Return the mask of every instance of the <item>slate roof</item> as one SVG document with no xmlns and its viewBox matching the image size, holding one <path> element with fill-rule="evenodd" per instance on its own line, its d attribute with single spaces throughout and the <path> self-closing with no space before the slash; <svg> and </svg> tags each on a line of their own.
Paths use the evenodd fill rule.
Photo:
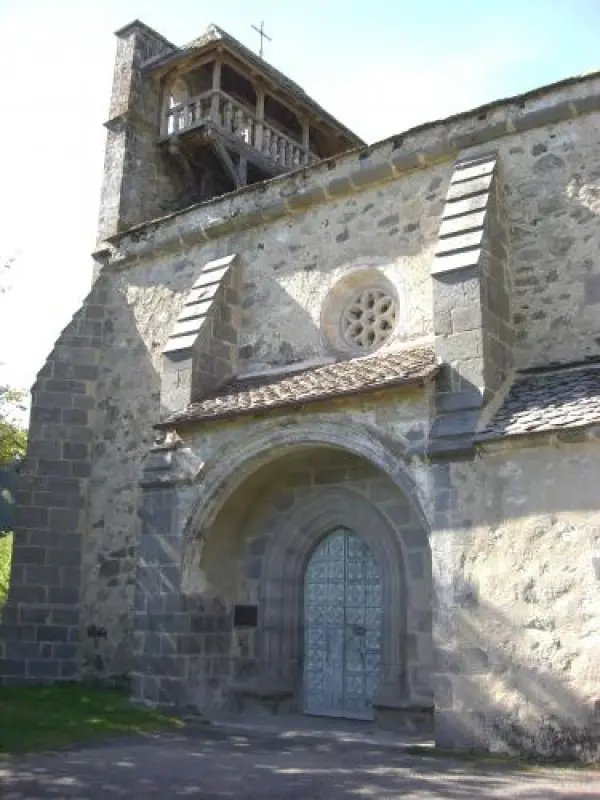
<svg viewBox="0 0 600 800">
<path fill-rule="evenodd" d="M 600 365 L 583 367 L 527 376 L 517 381 L 509 391 L 502 406 L 484 430 L 476 436 L 476 440 L 483 440 L 581 427 L 600 422 Z"/>
<path fill-rule="evenodd" d="M 354 359 L 277 376 L 261 376 L 233 379 L 222 387 L 218 393 L 192 404 L 182 411 L 174 414 L 155 427 L 162 428 L 204 420 L 231 418 L 278 408 L 295 407 L 331 398 L 364 394 L 387 387 L 422 383 L 432 378 L 440 370 L 432 347 L 421 348 Z"/>
<path fill-rule="evenodd" d="M 320 116 L 349 139 L 352 146 L 365 146 L 365 142 L 352 131 L 336 119 L 325 109 L 317 103 L 297 84 L 247 47 L 234 37 L 215 24 L 210 24 L 202 35 L 182 47 L 176 49 L 172 52 L 151 60 L 144 65 L 144 69 L 151 71 L 168 63 L 176 62 L 217 42 L 222 42 L 259 70 L 271 78 L 286 91 L 300 101 L 310 106 Z"/>
</svg>

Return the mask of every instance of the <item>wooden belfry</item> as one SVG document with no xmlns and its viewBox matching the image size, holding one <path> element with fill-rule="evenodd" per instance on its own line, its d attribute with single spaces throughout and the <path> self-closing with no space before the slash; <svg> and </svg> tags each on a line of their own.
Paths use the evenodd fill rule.
<svg viewBox="0 0 600 800">
<path fill-rule="evenodd" d="M 160 144 L 169 158 L 177 160 L 187 188 L 188 202 L 204 200 L 309 164 L 314 161 L 331 156 L 360 144 L 360 140 L 315 103 L 296 85 L 262 59 L 264 40 L 272 41 L 261 26 L 252 26 L 260 35 L 260 56 L 220 29 L 212 25 L 204 36 L 187 46 L 152 62 L 146 72 L 163 85 Z"/>
</svg>

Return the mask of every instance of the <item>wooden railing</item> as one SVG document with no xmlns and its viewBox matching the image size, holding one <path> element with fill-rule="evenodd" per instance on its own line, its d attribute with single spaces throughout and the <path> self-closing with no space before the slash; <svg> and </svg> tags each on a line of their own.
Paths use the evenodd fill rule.
<svg viewBox="0 0 600 800">
<path fill-rule="evenodd" d="M 191 98 L 167 110 L 163 125 L 163 135 L 169 136 L 197 126 L 205 122 L 214 122 L 229 133 L 239 137 L 247 144 L 281 166 L 293 169 L 318 159 L 299 143 L 258 117 L 246 107 L 221 90 L 212 90 Z"/>
</svg>

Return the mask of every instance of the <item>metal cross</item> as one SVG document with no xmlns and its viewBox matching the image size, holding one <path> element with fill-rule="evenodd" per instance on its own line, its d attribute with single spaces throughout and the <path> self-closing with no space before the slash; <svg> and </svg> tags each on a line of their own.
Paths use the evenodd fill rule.
<svg viewBox="0 0 600 800">
<path fill-rule="evenodd" d="M 263 56 L 263 47 L 265 38 L 270 41 L 272 41 L 271 37 L 268 36 L 264 31 L 264 21 L 261 21 L 260 28 L 259 28 L 254 25 L 250 26 L 261 36 L 260 43 L 260 49 L 259 54 L 262 59 Z"/>
</svg>

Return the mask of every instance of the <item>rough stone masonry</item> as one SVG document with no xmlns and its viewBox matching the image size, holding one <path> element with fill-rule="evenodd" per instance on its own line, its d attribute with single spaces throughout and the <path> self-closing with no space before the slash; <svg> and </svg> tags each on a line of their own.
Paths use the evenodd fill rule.
<svg viewBox="0 0 600 800">
<path fill-rule="evenodd" d="M 160 116 L 171 73 L 154 74 L 152 64 L 204 55 L 210 36 L 194 49 L 178 48 L 138 21 L 119 32 L 95 275 L 89 295 L 56 342 L 33 387 L 29 447 L 20 481 L 18 521 L 9 599 L 0 630 L 0 680 L 5 684 L 82 679 L 128 679 L 137 701 L 197 707 L 206 714 L 229 707 L 302 711 L 310 697 L 349 716 L 370 716 L 384 728 L 432 733 L 439 744 L 583 757 L 597 756 L 600 733 L 600 163 L 600 73 L 575 78 L 307 164 L 202 203 L 179 207 L 180 173 L 160 148 Z M 362 622 L 339 628 L 341 660 L 329 662 L 318 644 L 319 624 L 307 599 L 309 569 L 336 530 L 358 534 L 377 566 L 375 578 L 354 581 L 367 606 L 341 605 L 344 620 L 358 608 Z M 333 588 L 321 602 L 334 620 Z M 293 107 L 295 97 L 281 75 L 280 89 Z M 370 658 L 376 672 L 360 671 Z"/>
</svg>

